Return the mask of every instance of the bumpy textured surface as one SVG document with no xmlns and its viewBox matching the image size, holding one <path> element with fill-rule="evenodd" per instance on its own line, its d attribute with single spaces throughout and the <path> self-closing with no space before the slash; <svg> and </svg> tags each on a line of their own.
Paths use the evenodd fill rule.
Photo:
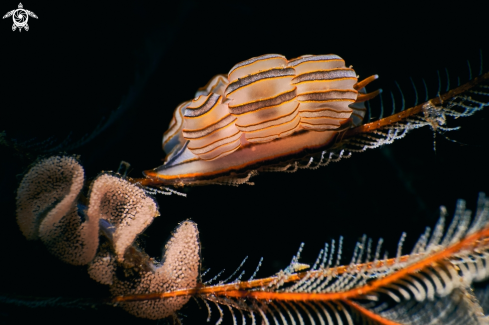
<svg viewBox="0 0 489 325">
<path fill-rule="evenodd" d="M 157 206 L 154 200 L 147 195 L 141 188 L 119 177 L 107 174 L 102 174 L 93 181 L 90 191 L 89 202 L 90 202 L 87 214 L 90 218 L 99 218 L 107 220 L 112 226 L 109 230 L 111 232 L 114 249 L 117 255 L 118 260 L 122 262 L 125 251 L 134 241 L 137 236 L 146 229 L 146 228 L 158 214 Z"/>
<path fill-rule="evenodd" d="M 117 295 L 142 294 L 153 293 L 195 287 L 198 279 L 200 266 L 200 247 L 199 236 L 196 224 L 190 221 L 185 221 L 178 226 L 173 235 L 166 245 L 162 263 L 154 272 L 140 273 L 138 279 L 117 280 L 111 288 L 112 294 Z M 152 319 L 160 319 L 173 315 L 189 301 L 190 297 L 176 297 L 167 299 L 136 302 L 127 302 L 122 304 L 124 309 L 137 316 Z"/>
<path fill-rule="evenodd" d="M 79 196 L 84 184 L 84 170 L 74 157 L 55 156 L 37 162 L 25 175 L 18 190 L 17 201 L 17 220 L 21 230 L 28 239 L 41 239 L 50 252 L 66 262 L 79 265 L 88 264 L 88 272 L 91 278 L 105 285 L 110 285 L 114 295 L 143 294 L 195 287 L 199 278 L 200 262 L 200 247 L 199 236 L 196 224 L 190 221 L 185 221 L 179 225 L 165 247 L 165 251 L 161 264 L 157 264 L 134 244 L 136 237 L 146 229 L 155 217 L 159 215 L 157 204 L 143 189 L 118 176 L 107 173 L 102 174 L 92 181 L 88 197 L 88 209 L 84 206 Z M 158 319 L 173 315 L 188 302 L 189 297 L 178 297 L 159 301 L 126 302 L 122 306 L 134 315 L 145 318 Z M 106 239 L 98 248 L 100 232 Z"/>
<path fill-rule="evenodd" d="M 78 215 L 77 198 L 83 186 L 84 178 L 84 170 L 74 157 L 55 156 L 40 161 L 32 167 L 24 177 L 17 192 L 17 221 L 21 230 L 27 239 L 41 239 L 51 253 L 66 262 L 77 265 L 87 264 L 95 255 L 98 244 L 98 216 L 86 219 Z"/>
<path fill-rule="evenodd" d="M 34 240 L 39 238 L 39 225 L 43 218 L 59 203 L 63 200 L 68 201 L 65 197 L 71 194 L 77 195 L 83 186 L 84 174 L 83 169 L 79 163 L 72 157 L 60 157 L 54 156 L 37 162 L 25 175 L 20 184 L 17 193 L 17 221 L 20 228 L 25 237 L 30 240 Z"/>
<path fill-rule="evenodd" d="M 98 282 L 102 284 L 108 285 L 112 285 L 117 265 L 115 256 L 110 252 L 110 246 L 108 242 L 103 245 L 101 245 L 98 252 L 94 259 L 89 263 L 88 268 L 88 272 L 91 278 Z"/>
</svg>

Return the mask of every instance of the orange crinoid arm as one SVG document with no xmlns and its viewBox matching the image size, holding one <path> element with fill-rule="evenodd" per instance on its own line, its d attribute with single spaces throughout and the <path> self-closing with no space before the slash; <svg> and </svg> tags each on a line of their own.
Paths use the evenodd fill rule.
<svg viewBox="0 0 489 325">
<path fill-rule="evenodd" d="M 314 266 L 309 271 L 294 272 L 308 266 L 298 263 L 299 253 L 289 267 L 268 278 L 210 286 L 201 285 L 191 288 L 166 292 L 113 297 L 112 302 L 125 302 L 169 299 L 182 296 L 193 296 L 222 305 L 258 314 L 265 319 L 286 313 L 294 314 L 299 320 L 306 318 L 326 321 L 335 315 L 346 321 L 356 315 L 362 319 L 361 324 L 372 322 L 389 325 L 402 324 L 402 319 L 418 319 L 420 324 L 436 319 L 442 323 L 459 320 L 469 315 L 475 319 L 480 316 L 480 307 L 466 288 L 474 281 L 479 281 L 489 277 L 489 264 L 486 259 L 489 251 L 489 201 L 482 193 L 474 220 L 470 223 L 470 214 L 463 201 L 459 201 L 455 216 L 445 232 L 443 214 L 430 237 L 429 230 L 419 239 L 411 254 L 400 256 L 403 237 L 400 241 L 397 258 L 378 260 L 379 247 L 373 261 L 369 260 L 370 244 L 366 245 L 366 236 L 357 244 L 351 265 L 331 267 L 334 248 L 328 253 L 321 251 Z M 432 304 L 436 304 L 438 308 L 431 308 Z M 423 309 L 427 314 L 419 315 Z M 447 312 L 454 307 L 455 311 Z"/>
</svg>

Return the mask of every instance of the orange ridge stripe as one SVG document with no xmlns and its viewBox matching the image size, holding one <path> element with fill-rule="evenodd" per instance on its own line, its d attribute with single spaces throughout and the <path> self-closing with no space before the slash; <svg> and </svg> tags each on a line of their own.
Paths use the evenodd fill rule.
<svg viewBox="0 0 489 325">
<path fill-rule="evenodd" d="M 295 77 L 294 75 L 284 75 L 282 76 L 277 76 L 264 78 L 256 80 L 248 84 L 244 85 L 241 86 L 235 89 L 228 93 L 226 90 L 225 95 L 227 100 L 230 95 L 236 95 L 235 93 L 238 91 L 245 89 L 247 87 L 255 85 L 260 82 L 276 80 L 276 79 L 291 78 L 291 79 Z M 264 71 L 260 71 L 259 73 L 262 73 L 268 71 L 268 70 Z M 233 81 L 235 82 L 228 84 L 231 85 L 236 82 L 238 81 Z M 273 70 L 279 70 L 276 68 L 274 69 L 270 69 Z"/>
<path fill-rule="evenodd" d="M 341 61 L 346 62 L 342 59 L 326 59 L 324 60 L 307 60 L 299 63 L 295 65 L 290 65 L 290 67 L 295 68 L 300 65 L 302 64 L 309 63 L 314 63 L 319 62 L 319 63 L 335 61 Z M 297 58 L 295 59 L 289 60 L 288 63 L 293 63 L 298 60 L 302 59 L 304 58 Z"/>
<path fill-rule="evenodd" d="M 249 61 L 251 61 L 253 58 L 239 62 L 240 63 L 235 64 L 228 73 L 228 77 L 234 72 L 244 67 L 249 67 L 249 66 L 258 62 L 260 62 L 275 59 L 283 59 L 287 64 L 287 60 L 284 56 L 280 55 L 276 55 L 278 56 L 270 57 L 253 61 L 247 64 L 242 65 L 237 67 L 236 66 L 242 63 Z"/>
<path fill-rule="evenodd" d="M 300 85 L 305 83 L 322 82 L 336 82 L 342 80 L 357 80 L 357 78 L 355 77 L 339 77 L 341 78 L 327 79 L 323 79 L 307 80 L 294 83 L 291 84 L 295 86 Z"/>
<path fill-rule="evenodd" d="M 209 146 L 214 144 L 220 141 L 231 138 L 237 135 L 237 134 L 241 132 L 240 130 L 237 130 L 237 132 L 229 136 L 225 137 L 221 139 L 219 139 L 201 147 L 190 147 L 190 142 L 188 148 L 190 150 L 195 150 L 202 149 Z"/>
<path fill-rule="evenodd" d="M 276 108 L 282 105 L 284 105 L 296 100 L 297 97 L 294 97 L 294 98 L 276 105 L 268 106 L 263 107 L 255 110 L 239 114 L 230 114 L 238 117 L 256 113 L 267 109 L 271 109 Z"/>
<path fill-rule="evenodd" d="M 211 161 L 219 158 L 220 157 L 224 156 L 236 150 L 240 147 L 240 141 L 239 137 L 238 139 L 234 141 L 235 142 L 237 142 L 237 145 L 233 148 L 229 150 L 223 152 L 216 156 L 212 158 L 208 159 L 201 158 L 202 160 L 207 161 Z M 211 153 L 211 152 L 216 150 L 219 148 L 229 144 L 232 144 L 234 142 L 229 142 L 216 148 L 211 151 L 204 153 L 205 154 Z M 203 155 L 202 153 L 201 155 Z"/>
<path fill-rule="evenodd" d="M 278 124 L 268 126 L 260 129 L 249 131 L 241 131 L 251 136 L 253 133 L 266 130 L 270 130 L 277 127 L 286 125 L 287 124 L 292 122 L 299 116 L 298 111 L 297 109 L 290 114 L 284 117 L 288 117 L 293 115 L 296 114 L 293 118 L 288 121 Z M 256 137 L 259 138 L 264 138 L 262 137 Z"/>
</svg>

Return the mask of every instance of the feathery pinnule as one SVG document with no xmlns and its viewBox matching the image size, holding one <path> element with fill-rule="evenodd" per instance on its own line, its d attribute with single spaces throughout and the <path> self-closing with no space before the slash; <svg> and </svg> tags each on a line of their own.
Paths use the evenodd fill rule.
<svg viewBox="0 0 489 325">
<path fill-rule="evenodd" d="M 117 280 L 111 288 L 113 295 L 124 295 L 163 292 L 180 289 L 196 287 L 199 275 L 200 261 L 200 247 L 199 236 L 196 224 L 191 221 L 185 221 L 178 226 L 173 235 L 166 245 L 162 263 L 154 272 L 141 273 L 140 278 L 135 281 L 132 278 L 127 281 L 121 280 Z M 156 300 L 149 300 L 137 302 L 127 302 L 122 304 L 124 309 L 137 316 L 152 319 L 160 319 L 173 315 L 187 303 L 190 297 L 181 296 L 166 299 Z"/>
<path fill-rule="evenodd" d="M 148 226 L 159 213 L 155 201 L 145 193 L 143 189 L 119 177 L 108 174 L 102 174 L 94 180 L 91 186 L 89 197 L 89 207 L 87 212 L 88 218 L 99 218 L 107 220 L 111 226 L 110 231 L 112 235 L 113 246 L 118 260 L 122 262 L 126 250 L 134 241 L 137 236 Z"/>
<path fill-rule="evenodd" d="M 17 195 L 17 221 L 23 234 L 29 239 L 41 239 L 51 253 L 67 263 L 78 265 L 87 264 L 95 255 L 98 244 L 98 217 L 89 218 L 85 220 L 78 215 L 77 198 L 83 186 L 84 178 L 84 170 L 74 157 L 60 156 L 55 156 L 40 161 L 28 171 L 20 184 Z"/>
</svg>

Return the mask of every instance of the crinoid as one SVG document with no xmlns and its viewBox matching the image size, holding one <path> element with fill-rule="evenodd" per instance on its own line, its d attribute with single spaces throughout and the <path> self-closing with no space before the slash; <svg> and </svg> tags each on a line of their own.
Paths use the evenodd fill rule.
<svg viewBox="0 0 489 325">
<path fill-rule="evenodd" d="M 424 324 L 436 319 L 441 323 L 484 323 L 478 312 L 488 311 L 487 271 L 486 197 L 476 210 L 475 198 L 480 191 L 487 193 L 488 94 L 484 11 L 464 4 L 427 7 L 391 4 L 380 8 L 369 3 L 317 2 L 276 3 L 247 1 L 212 3 L 184 0 L 173 2 L 136 2 L 132 5 L 58 6 L 40 7 L 42 20 L 34 32 L 8 33 L 2 58 L 0 135 L 0 199 L 2 203 L 0 313 L 0 324 L 91 324 L 203 324 L 285 324 Z M 236 63 L 269 53 L 281 53 L 290 63 L 303 54 L 336 54 L 346 61 L 342 71 L 354 71 L 359 81 L 376 74 L 380 77 L 365 87 L 368 94 L 382 88 L 383 93 L 365 102 L 368 110 L 357 110 L 348 128 L 344 123 L 349 110 L 342 106 L 334 123 L 341 131 L 330 145 L 273 161 L 246 166 L 218 176 L 157 183 L 141 173 L 166 163 L 161 140 L 179 103 L 201 95 L 211 97 L 206 83 L 217 73 L 227 74 Z M 304 127 L 326 128 L 328 117 L 310 109 L 279 117 L 291 124 L 302 113 Z M 198 155 L 224 162 L 240 149 L 224 157 L 210 153 L 217 143 L 200 143 L 193 137 L 189 146 Z M 258 126 L 243 119 L 237 125 L 256 142 Z M 235 148 L 236 138 L 220 138 L 225 153 Z M 444 229 L 437 222 L 440 204 L 447 204 Z M 454 205 L 458 198 L 467 198 L 467 207 Z M 199 128 L 189 127 L 185 135 L 194 137 Z M 192 185 L 242 184 L 238 187 Z M 260 127 L 277 126 L 265 119 Z M 364 111 L 364 121 L 356 123 Z"/>
<path fill-rule="evenodd" d="M 83 169 L 73 156 L 56 156 L 38 161 L 24 177 L 18 190 L 17 205 L 17 221 L 24 235 L 29 239 L 40 239 L 52 254 L 71 264 L 88 264 L 88 273 L 92 279 L 109 286 L 113 297 L 105 303 L 121 305 L 128 312 L 138 317 L 153 319 L 172 318 L 174 322 L 180 322 L 179 311 L 193 298 L 201 300 L 208 310 L 208 321 L 212 316 L 212 309 L 218 310 L 217 325 L 223 322 L 225 315 L 222 307 L 226 307 L 233 324 L 238 324 L 237 313 L 241 324 L 255 324 L 258 318 L 265 324 L 364 324 L 430 324 L 434 321 L 444 324 L 449 323 L 487 324 L 485 312 L 479 301 L 485 298 L 489 289 L 483 286 L 475 296 L 472 292 L 474 283 L 489 279 L 489 200 L 481 192 L 474 215 L 463 200 L 458 200 L 453 219 L 447 223 L 447 208 L 440 207 L 440 218 L 432 230 L 428 227 L 414 245 L 410 254 L 403 255 L 402 250 L 405 245 L 406 233 L 401 235 L 395 256 L 391 256 L 382 249 L 383 239 L 374 240 L 364 235 L 354 247 L 350 263 L 342 266 L 343 238 L 326 244 L 312 265 L 302 263 L 301 256 L 304 243 L 288 265 L 269 277 L 258 279 L 262 259 L 249 279 L 245 280 L 244 260 L 236 271 L 222 279 L 222 271 L 210 280 L 203 281 L 201 271 L 201 246 L 197 224 L 189 220 L 180 223 L 167 243 L 161 261 L 151 258 L 135 241 L 158 214 L 157 205 L 144 189 L 114 174 L 104 173 L 92 180 L 86 198 L 81 194 L 84 177 Z"/>
<path fill-rule="evenodd" d="M 237 324 L 236 312 L 240 314 L 241 324 L 254 323 L 258 317 L 266 324 L 366 324 L 447 324 L 451 323 L 486 324 L 487 319 L 478 300 L 484 298 L 487 288 L 477 292 L 478 298 L 473 292 L 472 283 L 486 280 L 489 276 L 488 246 L 489 240 L 489 201 L 484 194 L 480 194 L 475 215 L 471 219 L 471 211 L 466 209 L 465 201 L 459 199 L 453 220 L 446 226 L 446 208 L 442 206 L 440 219 L 432 230 L 428 227 L 415 244 L 410 254 L 402 255 L 405 233 L 401 236 L 395 257 L 389 259 L 386 253 L 382 259 L 382 238 L 375 246 L 372 239 L 365 236 L 355 246 L 350 264 L 341 266 L 342 238 L 337 245 L 334 240 L 323 248 L 312 266 L 299 263 L 303 245 L 287 267 L 270 278 L 253 279 L 262 262 L 248 281 L 242 280 L 243 271 L 238 277 L 234 277 L 242 266 L 230 277 L 216 285 L 206 285 L 188 289 L 143 295 L 130 295 L 115 297 L 114 301 L 140 301 L 173 299 L 177 297 L 195 296 L 203 300 L 208 307 L 210 320 L 211 310 L 207 302 L 211 302 L 219 312 L 218 325 L 224 320 L 222 306 L 229 308 L 229 317 Z"/>
</svg>

